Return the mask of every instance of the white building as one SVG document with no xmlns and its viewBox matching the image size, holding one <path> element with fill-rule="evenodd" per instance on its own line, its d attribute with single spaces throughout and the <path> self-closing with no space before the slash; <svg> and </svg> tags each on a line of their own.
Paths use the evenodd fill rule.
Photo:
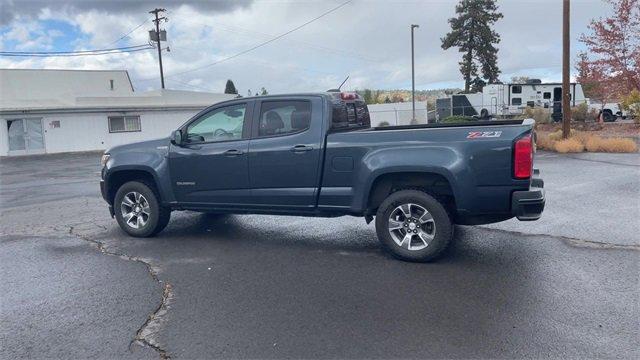
<svg viewBox="0 0 640 360">
<path fill-rule="evenodd" d="M 167 136 L 197 112 L 212 104 L 232 98 L 236 95 L 170 90 L 162 90 L 138 93 L 134 90 L 127 71 L 107 71 L 19 69 L 0 69 L 0 156 L 102 150 L 116 145 Z"/>
</svg>

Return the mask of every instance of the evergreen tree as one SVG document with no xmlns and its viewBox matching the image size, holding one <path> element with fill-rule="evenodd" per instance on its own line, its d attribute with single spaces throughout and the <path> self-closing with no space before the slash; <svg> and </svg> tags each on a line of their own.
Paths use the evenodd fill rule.
<svg viewBox="0 0 640 360">
<path fill-rule="evenodd" d="M 238 92 L 232 80 L 228 79 L 226 83 L 224 94 L 238 94 Z"/>
<path fill-rule="evenodd" d="M 456 7 L 456 17 L 448 19 L 452 29 L 442 40 L 442 48 L 446 50 L 456 46 L 463 55 L 460 63 L 460 70 L 465 81 L 465 92 L 469 92 L 473 84 L 475 89 L 485 81 L 491 83 L 497 82 L 500 72 L 497 63 L 497 56 L 498 50 L 495 46 L 500 42 L 500 36 L 490 27 L 503 16 L 498 10 L 495 0 L 461 0 Z M 482 74 L 482 80 L 478 75 L 479 69 Z"/>
</svg>

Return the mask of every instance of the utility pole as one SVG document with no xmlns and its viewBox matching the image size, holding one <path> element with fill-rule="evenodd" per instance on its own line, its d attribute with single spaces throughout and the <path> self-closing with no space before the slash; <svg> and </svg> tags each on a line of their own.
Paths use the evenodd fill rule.
<svg viewBox="0 0 640 360">
<path fill-rule="evenodd" d="M 562 107 L 563 123 L 562 130 L 563 138 L 566 139 L 570 136 L 570 124 L 571 116 L 570 99 L 571 95 L 570 88 L 570 0 L 563 0 L 563 46 L 562 69 Z"/>
<path fill-rule="evenodd" d="M 156 8 L 148 13 L 155 15 L 155 20 L 152 21 L 155 23 L 156 30 L 155 28 L 155 40 L 153 35 L 151 39 L 153 41 L 157 41 L 158 56 L 161 82 L 161 88 L 164 89 L 165 87 L 163 71 L 162 56 L 162 48 L 161 43 L 162 39 L 159 24 L 162 20 L 166 21 L 168 20 L 165 16 L 160 17 L 160 12 L 166 12 L 166 10 L 161 8 Z M 165 36 L 165 42 L 166 40 L 166 34 Z"/>
<path fill-rule="evenodd" d="M 415 122 L 416 118 L 415 111 L 415 72 L 414 51 L 414 30 L 415 28 L 419 28 L 419 25 L 413 24 L 411 24 L 411 55 L 412 77 L 412 122 Z"/>
</svg>

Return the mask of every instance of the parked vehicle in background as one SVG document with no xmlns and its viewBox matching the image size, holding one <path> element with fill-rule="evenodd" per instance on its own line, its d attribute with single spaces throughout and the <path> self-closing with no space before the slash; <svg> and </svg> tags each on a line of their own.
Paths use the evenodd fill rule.
<svg viewBox="0 0 640 360">
<path fill-rule="evenodd" d="M 487 119 L 493 117 L 509 117 L 523 114 L 525 107 L 538 107 L 547 108 L 551 112 L 561 111 L 561 107 L 555 110 L 554 105 L 560 103 L 562 98 L 562 83 L 543 83 L 537 79 L 532 79 L 525 83 L 497 84 L 489 84 L 484 87 L 482 92 L 466 94 L 453 94 L 446 98 L 437 100 L 437 113 L 440 120 L 449 116 L 475 116 L 482 119 Z M 585 97 L 580 84 L 572 83 L 570 87 L 571 97 L 571 107 L 589 101 Z"/>
<path fill-rule="evenodd" d="M 590 102 L 589 105 L 589 109 L 592 109 L 598 112 L 598 114 L 602 114 L 603 121 L 608 122 L 615 122 L 618 118 L 625 119 L 627 118 L 627 111 L 623 110 L 619 103 L 605 103 L 605 104 Z"/>
<path fill-rule="evenodd" d="M 329 217 L 349 215 L 363 217 L 369 222 L 375 218 L 377 235 L 384 248 L 399 258 L 412 261 L 427 261 L 437 258 L 451 241 L 454 224 L 484 224 L 516 217 L 521 220 L 537 220 L 541 215 L 545 202 L 543 183 L 533 165 L 534 146 L 533 121 L 496 121 L 467 124 L 436 124 L 371 128 L 367 105 L 357 94 L 331 92 L 242 98 L 219 103 L 194 116 L 167 138 L 115 147 L 106 151 L 103 157 L 101 192 L 121 228 L 130 235 L 140 237 L 154 236 L 168 224 L 171 211 L 178 210 L 240 214 L 269 214 Z"/>
</svg>

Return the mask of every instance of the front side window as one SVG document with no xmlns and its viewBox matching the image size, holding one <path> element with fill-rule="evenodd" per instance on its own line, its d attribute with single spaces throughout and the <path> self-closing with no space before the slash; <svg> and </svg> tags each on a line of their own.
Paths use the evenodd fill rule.
<svg viewBox="0 0 640 360">
<path fill-rule="evenodd" d="M 522 99 L 520 98 L 512 98 L 511 103 L 511 105 L 521 105 L 522 103 Z"/>
<path fill-rule="evenodd" d="M 188 125 L 186 133 L 186 142 L 190 143 L 209 142 L 216 142 L 242 139 L 242 134 L 245 118 L 246 104 L 238 104 L 214 110 L 204 115 L 199 119 Z"/>
<path fill-rule="evenodd" d="M 311 107 L 309 101 L 292 101 L 273 101 L 263 102 L 261 106 L 258 137 L 285 135 L 304 131 L 308 129 L 310 125 L 311 115 Z"/>
<path fill-rule="evenodd" d="M 523 93 L 522 92 L 522 86 L 518 85 L 514 85 L 513 87 L 512 85 L 512 93 L 517 94 Z"/>
<path fill-rule="evenodd" d="M 141 131 L 141 124 L 139 116 L 113 116 L 108 118 L 109 133 L 126 132 L 136 132 Z"/>
</svg>

